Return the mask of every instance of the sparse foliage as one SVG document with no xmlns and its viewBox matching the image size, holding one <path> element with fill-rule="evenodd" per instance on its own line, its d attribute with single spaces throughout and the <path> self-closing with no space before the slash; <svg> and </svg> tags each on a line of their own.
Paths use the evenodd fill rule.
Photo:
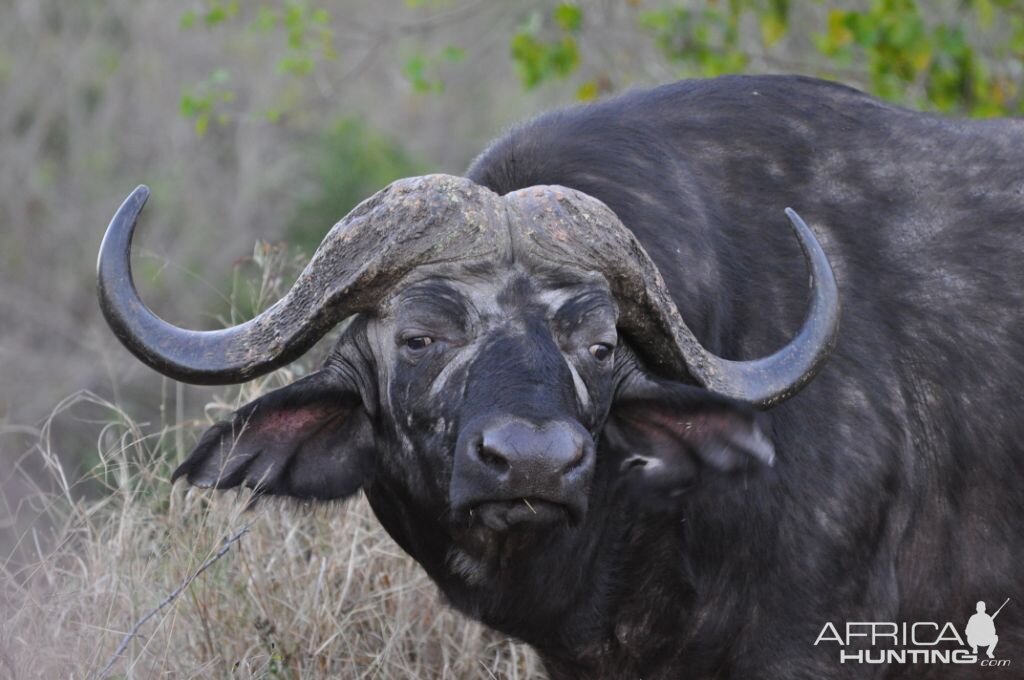
<svg viewBox="0 0 1024 680">
<path fill-rule="evenodd" d="M 32 549 L 0 559 L 0 665 L 19 678 L 89 677 L 262 678 L 332 677 L 441 678 L 540 678 L 542 669 L 532 652 L 446 609 L 426 575 L 383 531 L 363 497 L 345 504 L 310 506 L 267 500 L 252 505 L 250 493 L 205 492 L 168 484 L 182 435 L 192 442 L 211 421 L 226 417 L 237 405 L 294 380 L 306 361 L 216 397 L 207 405 L 205 417 L 158 428 L 136 421 L 118 405 L 85 391 L 63 401 L 40 429 L 33 449 L 43 460 L 54 491 L 38 489 L 25 500 L 42 529 L 31 533 Z M 77 481 L 65 470 L 51 436 L 55 424 L 84 411 L 103 413 L 106 421 L 96 446 L 98 463 Z M 296 262 L 284 249 L 259 245 L 238 283 L 257 310 L 271 303 L 290 282 Z M 100 495 L 82 499 L 80 487 L 101 487 Z"/>
<path fill-rule="evenodd" d="M 974 0 L 930 2 L 923 0 L 876 0 L 841 3 L 840 7 L 780 0 L 663 0 L 649 3 L 629 2 L 634 7 L 625 29 L 635 31 L 638 40 L 651 39 L 680 75 L 705 77 L 742 72 L 777 63 L 786 70 L 853 80 L 881 97 L 906 104 L 974 116 L 1004 115 L 1024 112 L 1020 83 L 1024 70 L 1024 5 L 1013 0 Z M 596 38 L 585 31 L 591 4 L 586 2 L 547 2 L 527 7 L 509 38 L 509 57 L 527 91 L 548 82 L 563 83 L 582 70 L 588 56 L 583 44 Z M 307 76 L 321 59 L 334 59 L 331 9 L 338 4 L 325 0 L 313 3 L 291 1 L 263 6 L 242 25 L 283 30 L 294 53 L 283 57 L 278 68 L 296 76 Z M 461 62 L 467 49 L 451 44 L 437 54 L 417 53 L 406 59 L 402 72 L 416 93 L 444 91 L 443 62 Z M 203 17 L 205 26 L 218 26 L 239 15 L 237 3 L 209 0 Z M 581 79 L 573 84 L 578 99 L 590 99 L 607 90 L 608 73 L 604 78 Z M 187 11 L 182 25 L 198 25 L 195 10 Z M 812 38 L 808 41 L 791 40 L 799 31 Z M 411 3 L 408 12 L 420 11 L 422 3 Z"/>
<path fill-rule="evenodd" d="M 99 668 L 128 628 L 170 592 L 244 522 L 257 521 L 239 547 L 205 572 L 132 643 L 116 672 L 131 677 L 281 676 L 530 677 L 539 672 L 532 655 L 441 608 L 427 579 L 385 536 L 362 501 L 318 511 L 268 504 L 243 517 L 244 499 L 170 489 L 166 476 L 206 422 L 306 369 L 303 363 L 242 389 L 216 393 L 169 384 L 139 366 L 102 326 L 94 298 L 95 256 L 103 228 L 120 199 L 140 181 L 153 185 L 153 199 L 138 236 L 135 269 L 146 300 L 183 325 L 206 327 L 242 320 L 273 301 L 327 229 L 359 201 L 397 177 L 432 171 L 460 172 L 491 136 L 534 111 L 677 78 L 741 72 L 798 72 L 835 78 L 905 105 L 959 115 L 1024 114 L 1024 3 L 1014 0 L 846 0 L 834 3 L 781 0 L 652 0 L 504 3 L 469 0 L 387 0 L 376 4 L 335 0 L 197 0 L 181 5 L 150 0 L 12 0 L 0 5 L 0 410 L 0 540 L 0 639 L 0 677 L 81 677 Z M 287 239 L 290 245 L 251 249 L 257 239 Z"/>
</svg>

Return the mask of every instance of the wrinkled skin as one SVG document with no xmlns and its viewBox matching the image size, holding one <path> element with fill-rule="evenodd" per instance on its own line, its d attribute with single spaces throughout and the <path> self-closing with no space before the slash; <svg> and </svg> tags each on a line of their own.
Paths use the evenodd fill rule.
<svg viewBox="0 0 1024 680">
<path fill-rule="evenodd" d="M 473 164 L 467 177 L 501 195 L 533 185 L 566 185 L 602 200 L 635 233 L 663 274 L 676 306 L 704 346 L 725 357 L 753 358 L 783 344 L 800 322 L 807 283 L 791 235 L 771 220 L 792 204 L 819 230 L 843 292 L 843 332 L 828 366 L 801 394 L 761 415 L 645 364 L 634 340 L 615 330 L 622 301 L 608 298 L 606 281 L 562 266 L 553 278 L 536 260 L 488 261 L 414 270 L 372 311 L 352 319 L 324 370 L 243 408 L 232 422 L 212 428 L 179 472 L 196 485 L 256 485 L 265 493 L 311 498 L 343 498 L 363 488 L 387 531 L 421 563 L 456 608 L 537 648 L 554 678 L 967 678 L 985 675 L 978 666 L 840 666 L 834 650 L 812 645 L 825 621 L 965 621 L 978 600 L 1024 600 L 1024 424 L 1014 411 L 1024 379 L 1024 243 L 1020 226 L 1024 208 L 1024 123 L 947 121 L 898 109 L 843 87 L 799 78 L 727 78 L 678 84 L 546 116 L 506 135 Z M 526 510 L 512 501 L 471 513 L 454 511 L 460 436 L 495 415 L 534 423 L 531 442 L 562 422 L 587 433 L 595 453 L 556 502 Z M 1012 602 L 999 617 L 1000 652 L 1021 663 L 1023 620 Z M 590 350 L 596 344 L 615 345 L 612 355 L 600 361 Z"/>
<path fill-rule="evenodd" d="M 730 478 L 740 472 L 754 474 L 772 461 L 772 446 L 757 427 L 758 418 L 751 409 L 689 385 L 663 381 L 649 375 L 616 330 L 616 305 L 600 275 L 562 269 L 532 272 L 517 264 L 472 263 L 441 271 L 417 270 L 375 314 L 353 319 L 322 371 L 244 407 L 233 423 L 213 427 L 179 471 L 195 484 L 228 487 L 243 483 L 268 493 L 320 498 L 343 498 L 363 486 L 379 519 L 400 545 L 423 565 L 455 606 L 499 629 L 539 645 L 562 639 L 567 649 L 584 643 L 594 634 L 590 608 L 580 604 L 594 598 L 593 584 L 610 578 L 613 565 L 602 558 L 622 530 L 615 520 L 644 511 L 671 514 L 704 470 Z M 600 449 L 573 484 L 582 506 L 573 511 L 559 504 L 511 499 L 493 514 L 456 507 L 453 469 L 460 440 L 473 423 L 498 413 L 534 423 L 569 422 L 581 428 Z M 596 344 L 613 350 L 605 355 L 590 352 Z M 409 341 L 429 337 L 429 346 Z"/>
</svg>

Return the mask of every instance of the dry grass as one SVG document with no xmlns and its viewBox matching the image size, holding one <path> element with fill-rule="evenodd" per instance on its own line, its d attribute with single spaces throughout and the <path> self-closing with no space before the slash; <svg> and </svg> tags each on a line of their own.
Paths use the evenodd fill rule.
<svg viewBox="0 0 1024 680">
<path fill-rule="evenodd" d="M 169 473 L 182 437 L 193 438 L 199 428 L 146 430 L 115 405 L 86 392 L 65 400 L 41 429 L 36 454 L 43 457 L 57 492 L 37 491 L 29 505 L 47 518 L 48 536 L 32 530 L 21 537 L 33 558 L 18 562 L 8 558 L 0 575 L 0 676 L 20 678 L 95 677 L 132 626 L 162 602 L 221 547 L 225 539 L 248 525 L 249 530 L 172 602 L 145 623 L 110 670 L 113 677 L 533 678 L 542 676 L 540 664 L 529 650 L 461 617 L 440 603 L 437 590 L 417 565 L 398 548 L 378 524 L 364 499 L 312 508 L 280 502 L 263 502 L 247 511 L 247 494 L 203 492 L 169 484 Z M 90 500 L 78 499 L 48 440 L 54 420 L 99 407 L 109 414 L 98 443 L 101 461 L 83 482 L 102 484 L 106 492 Z M 244 400 L 292 376 L 282 373 L 244 389 Z M 209 416 L 222 416 L 229 404 L 211 404 Z"/>
<path fill-rule="evenodd" d="M 22 489 L 17 507 L 0 494 L 0 515 L 25 528 L 0 569 L 0 677 L 31 678 L 163 677 L 406 678 L 542 678 L 541 666 L 531 651 L 447 609 L 424 572 L 385 533 L 362 496 L 347 503 L 306 505 L 272 498 L 252 505 L 249 491 L 206 491 L 168 482 L 172 471 L 206 427 L 252 399 L 288 383 L 320 361 L 314 349 L 303 361 L 215 397 L 204 409 L 204 418 L 188 421 L 181 412 L 182 390 L 164 396 L 163 424 L 153 426 L 135 421 L 125 409 L 88 391 L 63 400 L 37 430 L 0 427 L 0 435 L 32 435 L 35 444 L 13 466 Z M 265 308 L 283 294 L 306 261 L 284 248 L 258 244 L 247 266 L 236 271 L 225 325 Z M 62 424 L 98 433 L 93 457 L 78 451 L 58 451 Z M 62 460 L 98 460 L 79 480 L 72 481 Z"/>
</svg>

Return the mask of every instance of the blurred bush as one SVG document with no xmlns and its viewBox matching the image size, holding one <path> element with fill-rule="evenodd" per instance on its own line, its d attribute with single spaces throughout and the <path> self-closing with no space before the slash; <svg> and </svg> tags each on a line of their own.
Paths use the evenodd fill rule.
<svg viewBox="0 0 1024 680">
<path fill-rule="evenodd" d="M 709 77 L 732 73 L 786 70 L 844 80 L 889 100 L 926 109 L 972 116 L 992 116 L 1024 113 L 1024 4 L 1017 0 L 877 0 L 814 5 L 786 0 L 697 0 L 686 2 L 629 3 L 637 6 L 636 22 L 641 31 L 646 31 L 682 77 Z M 582 44 L 587 41 L 588 3 L 564 3 L 555 5 L 547 15 L 536 9 L 511 39 L 511 53 L 526 88 L 532 88 L 548 79 L 563 78 L 580 68 Z M 579 98 L 588 99 L 607 89 L 607 73 L 603 79 L 584 81 L 576 89 Z"/>
<path fill-rule="evenodd" d="M 346 118 L 337 122 L 308 146 L 306 194 L 297 199 L 296 213 L 284 230 L 284 239 L 311 254 L 330 228 L 360 202 L 396 179 L 428 173 L 431 169 L 428 164 L 415 161 L 407 151 L 395 141 L 380 132 L 372 130 L 366 123 L 358 119 Z"/>
</svg>

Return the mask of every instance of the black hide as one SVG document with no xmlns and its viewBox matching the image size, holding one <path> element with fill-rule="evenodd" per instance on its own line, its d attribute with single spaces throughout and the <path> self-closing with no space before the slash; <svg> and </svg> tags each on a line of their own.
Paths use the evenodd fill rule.
<svg viewBox="0 0 1024 680">
<path fill-rule="evenodd" d="M 732 358 L 755 358 L 782 345 L 801 321 L 807 293 L 799 251 L 781 216 L 790 205 L 814 228 L 836 272 L 843 308 L 838 345 L 826 368 L 802 393 L 768 413 L 777 459 L 771 474 L 735 483 L 720 478 L 693 488 L 676 523 L 609 509 L 597 556 L 587 567 L 575 564 L 564 584 L 580 593 L 575 616 L 590 626 L 574 647 L 556 644 L 538 620 L 535 641 L 556 677 L 755 678 L 976 677 L 997 671 L 972 665 L 839 666 L 837 648 L 813 644 L 825 621 L 953 621 L 961 631 L 977 600 L 1013 598 L 998 620 L 1001 657 L 1024 663 L 1024 422 L 1017 408 L 1024 383 L 1024 120 L 963 121 L 910 112 L 842 86 L 800 77 L 730 77 L 687 81 L 542 116 L 499 139 L 471 165 L 468 177 L 501 193 L 536 184 L 564 184 L 603 200 L 638 237 L 662 271 L 681 313 L 706 347 Z M 584 627 L 570 617 L 558 629 L 562 640 Z"/>
<path fill-rule="evenodd" d="M 468 170 L 469 178 L 501 195 L 532 185 L 565 185 L 604 201 L 639 239 L 661 271 L 683 318 L 710 351 L 734 360 L 765 356 L 786 342 L 800 325 L 807 299 L 807 273 L 783 209 L 792 206 L 814 229 L 835 269 L 843 306 L 838 345 L 823 371 L 798 395 L 762 414 L 707 392 L 686 375 L 654 375 L 616 332 L 616 302 L 593 273 L 533 270 L 513 261 L 416 271 L 376 314 L 362 314 L 350 325 L 323 372 L 256 402 L 210 432 L 178 474 L 206 485 L 253 484 L 266 492 L 308 497 L 342 497 L 362 486 L 385 529 L 431 574 L 452 606 L 537 648 L 553 678 L 939 678 L 1009 676 L 1024 660 L 1024 421 L 1018 412 L 1024 368 L 1024 121 L 953 121 L 900 109 L 839 85 L 797 77 L 728 77 L 684 82 L 542 116 L 497 140 Z M 825 623 L 951 621 L 961 629 L 979 599 L 993 603 L 1013 598 L 998 619 L 1000 658 L 1012 658 L 1012 669 L 920 664 L 840 665 L 836 645 L 814 645 Z M 544 447 L 561 447 L 558 462 L 545 465 Z M 454 513 L 452 497 L 473 500 Z"/>
</svg>

